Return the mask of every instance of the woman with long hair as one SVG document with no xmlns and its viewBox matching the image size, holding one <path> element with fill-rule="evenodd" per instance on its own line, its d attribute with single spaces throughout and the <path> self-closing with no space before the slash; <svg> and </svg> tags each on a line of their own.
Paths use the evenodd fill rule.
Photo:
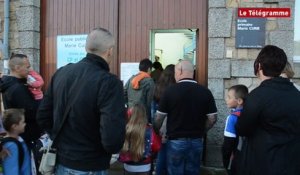
<svg viewBox="0 0 300 175">
<path fill-rule="evenodd" d="M 171 64 L 165 68 L 156 85 L 154 93 L 154 99 L 152 103 L 152 123 L 155 116 L 156 110 L 157 110 L 160 99 L 165 90 L 166 89 L 173 84 L 177 83 L 174 76 L 175 72 L 175 65 Z M 156 174 L 158 175 L 162 175 L 167 174 L 166 159 L 166 145 L 165 147 L 166 139 L 166 118 L 164 121 L 160 131 L 162 136 L 162 145 L 157 157 L 156 166 Z"/>
<path fill-rule="evenodd" d="M 153 123 L 156 111 L 158 107 L 159 102 L 162 95 L 166 88 L 175 83 L 176 83 L 175 76 L 174 78 L 175 72 L 175 65 L 173 64 L 171 64 L 166 67 L 155 86 L 154 93 L 153 102 L 152 100 L 151 109 L 152 123 Z"/>
<path fill-rule="evenodd" d="M 174 64 L 169 64 L 171 65 L 166 66 L 165 71 L 164 69 L 155 87 L 154 96 L 154 100 L 157 104 L 159 101 L 161 96 L 165 90 L 166 88 L 175 83 L 176 83 L 174 76 L 175 66 Z"/>
</svg>

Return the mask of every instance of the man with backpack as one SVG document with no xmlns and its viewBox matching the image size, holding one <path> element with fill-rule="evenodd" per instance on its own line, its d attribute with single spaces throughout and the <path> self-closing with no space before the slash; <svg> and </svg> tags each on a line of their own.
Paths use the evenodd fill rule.
<svg viewBox="0 0 300 175">
<path fill-rule="evenodd" d="M 155 85 L 153 80 L 150 75 L 152 67 L 152 63 L 148 58 L 141 60 L 139 64 L 139 68 L 140 72 L 137 74 L 131 77 L 127 82 L 124 88 L 125 102 L 129 110 L 133 105 L 138 103 L 142 103 L 146 109 L 149 124 L 150 122 L 151 124 L 151 103 L 153 99 L 153 94 Z"/>
</svg>

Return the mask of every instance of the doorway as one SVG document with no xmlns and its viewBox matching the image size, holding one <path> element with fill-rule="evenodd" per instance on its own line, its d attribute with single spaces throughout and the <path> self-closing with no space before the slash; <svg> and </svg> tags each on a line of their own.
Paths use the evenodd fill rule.
<svg viewBox="0 0 300 175">
<path fill-rule="evenodd" d="M 153 62 L 158 61 L 162 64 L 163 68 L 170 64 L 177 64 L 181 60 L 185 59 L 191 61 L 196 66 L 196 47 L 197 49 L 196 40 L 196 29 L 177 29 L 179 30 L 174 29 L 170 30 L 167 30 L 151 30 L 150 37 L 150 57 Z"/>
</svg>

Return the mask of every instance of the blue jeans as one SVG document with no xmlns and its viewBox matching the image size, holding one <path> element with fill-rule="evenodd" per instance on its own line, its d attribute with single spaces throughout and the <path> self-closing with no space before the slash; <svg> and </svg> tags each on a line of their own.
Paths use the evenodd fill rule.
<svg viewBox="0 0 300 175">
<path fill-rule="evenodd" d="M 167 164 L 168 174 L 177 175 L 199 175 L 200 173 L 200 169 L 201 159 L 203 148 L 203 141 L 201 138 L 197 139 L 183 138 L 179 138 L 181 139 L 173 140 L 168 140 L 167 143 Z"/>
<path fill-rule="evenodd" d="M 151 104 L 151 123 L 154 124 L 155 118 L 156 113 L 158 108 L 158 103 L 157 103 L 154 101 L 152 101 Z"/>
<path fill-rule="evenodd" d="M 167 158 L 167 144 L 162 142 L 161 147 L 158 153 L 156 164 L 156 175 L 167 175 L 167 162 L 166 164 Z"/>
<path fill-rule="evenodd" d="M 107 175 L 107 171 L 106 170 L 96 171 L 80 171 L 68 168 L 60 164 L 59 164 L 56 166 L 55 175 Z"/>
</svg>

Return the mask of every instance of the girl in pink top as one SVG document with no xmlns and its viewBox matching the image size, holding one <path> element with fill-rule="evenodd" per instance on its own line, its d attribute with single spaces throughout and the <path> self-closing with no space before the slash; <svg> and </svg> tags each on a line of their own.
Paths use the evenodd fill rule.
<svg viewBox="0 0 300 175">
<path fill-rule="evenodd" d="M 44 81 L 40 74 L 39 74 L 33 70 L 30 70 L 28 75 L 27 80 L 28 87 L 31 92 L 33 95 L 35 100 L 40 100 L 38 101 L 42 100 L 43 96 L 42 87 L 44 85 Z"/>
</svg>

